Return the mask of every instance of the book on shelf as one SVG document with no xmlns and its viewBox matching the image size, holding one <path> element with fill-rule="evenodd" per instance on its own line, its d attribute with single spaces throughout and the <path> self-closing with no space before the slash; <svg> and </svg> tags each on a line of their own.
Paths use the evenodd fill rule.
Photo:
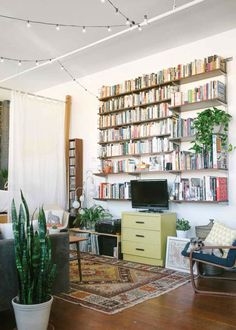
<svg viewBox="0 0 236 330">
<path fill-rule="evenodd" d="M 171 94 L 171 106 L 180 106 L 186 104 L 203 101 L 204 101 L 218 98 L 225 102 L 226 96 L 225 84 L 220 81 L 216 80 L 218 81 L 212 81 L 208 82 L 205 84 L 183 92 L 179 91 Z"/>
<path fill-rule="evenodd" d="M 172 187 L 171 198 L 178 201 L 205 201 L 228 202 L 228 196 L 227 177 L 204 176 L 201 178 L 180 178 L 174 182 Z"/>
<path fill-rule="evenodd" d="M 115 96 L 124 93 L 131 92 L 136 90 L 153 86 L 160 84 L 166 83 L 206 72 L 212 71 L 218 69 L 225 71 L 226 67 L 225 60 L 221 57 L 217 55 L 212 55 L 214 56 L 209 56 L 203 59 L 196 59 L 190 63 L 184 64 L 179 64 L 176 66 L 164 69 L 157 72 L 158 73 L 145 74 L 134 79 L 127 80 L 122 83 L 111 86 L 102 86 L 100 93 L 100 97 L 103 98 Z"/>
<path fill-rule="evenodd" d="M 175 138 L 192 137 L 195 135 L 196 131 L 193 127 L 194 118 L 188 118 L 184 119 L 179 116 L 177 117 L 173 117 L 172 120 L 172 127 L 171 138 Z"/>
<path fill-rule="evenodd" d="M 131 193 L 130 182 L 125 182 L 123 183 L 100 183 L 97 188 L 97 198 L 102 199 L 130 199 L 131 197 Z"/>
</svg>

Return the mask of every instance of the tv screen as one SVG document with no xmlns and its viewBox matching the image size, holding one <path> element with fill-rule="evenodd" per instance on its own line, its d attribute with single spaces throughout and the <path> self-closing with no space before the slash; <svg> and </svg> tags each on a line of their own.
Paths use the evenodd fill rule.
<svg viewBox="0 0 236 330">
<path fill-rule="evenodd" d="M 164 179 L 160 180 L 131 180 L 131 193 L 132 207 L 135 208 L 149 209 L 151 211 L 156 211 L 164 209 L 168 209 L 168 189 L 167 180 Z"/>
</svg>

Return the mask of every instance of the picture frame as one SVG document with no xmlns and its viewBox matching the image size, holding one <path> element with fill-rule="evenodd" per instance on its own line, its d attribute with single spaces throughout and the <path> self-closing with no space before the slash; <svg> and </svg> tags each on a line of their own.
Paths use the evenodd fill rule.
<svg viewBox="0 0 236 330">
<path fill-rule="evenodd" d="M 166 259 L 165 266 L 166 268 L 175 270 L 177 271 L 190 273 L 190 269 L 189 258 L 187 258 L 181 255 L 181 253 L 185 246 L 190 240 L 191 239 L 185 238 L 177 238 L 179 237 L 168 236 L 167 239 Z"/>
</svg>

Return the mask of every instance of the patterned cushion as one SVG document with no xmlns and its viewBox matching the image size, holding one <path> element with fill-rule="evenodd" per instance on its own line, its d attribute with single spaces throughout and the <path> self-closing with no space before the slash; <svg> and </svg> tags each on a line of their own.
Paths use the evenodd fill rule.
<svg viewBox="0 0 236 330">
<path fill-rule="evenodd" d="M 224 225 L 217 222 L 215 222 L 210 232 L 206 238 L 205 240 L 206 244 L 208 241 L 210 245 L 232 245 L 233 241 L 236 240 L 236 230 L 229 228 Z M 228 249 L 223 249 L 224 253 L 223 258 L 227 257 Z"/>
</svg>

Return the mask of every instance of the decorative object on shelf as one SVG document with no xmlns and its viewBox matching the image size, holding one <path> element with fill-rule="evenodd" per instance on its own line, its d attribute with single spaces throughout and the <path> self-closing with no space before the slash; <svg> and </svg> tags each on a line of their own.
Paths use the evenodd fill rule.
<svg viewBox="0 0 236 330">
<path fill-rule="evenodd" d="M 208 151 L 212 151 L 212 138 L 214 134 L 220 134 L 222 143 L 222 146 L 226 147 L 227 145 L 228 131 L 229 123 L 232 118 L 232 116 L 225 111 L 214 107 L 212 109 L 210 108 L 204 110 L 199 113 L 197 117 L 193 122 L 193 127 L 196 131 L 195 140 L 191 149 L 195 151 L 196 153 L 200 153 Z M 228 148 L 228 151 L 231 151 L 233 148 L 231 144 Z"/>
<path fill-rule="evenodd" d="M 187 232 L 191 227 L 189 221 L 187 219 L 181 218 L 182 219 L 177 219 L 176 224 L 176 229 L 177 237 L 180 238 L 186 238 L 187 236 Z"/>
<path fill-rule="evenodd" d="M 103 219 L 112 217 L 112 215 L 105 209 L 100 205 L 93 205 L 92 207 L 88 208 L 84 208 L 80 209 L 80 210 L 74 224 L 77 226 L 84 227 L 90 229 L 94 229 L 95 227 L 95 223 L 98 221 Z"/>
<path fill-rule="evenodd" d="M 32 329 L 39 330 L 46 330 L 47 328 L 51 306 L 53 299 L 51 292 L 53 282 L 56 272 L 56 265 L 52 264 L 51 255 L 51 245 L 46 228 L 46 218 L 43 208 L 39 208 L 38 222 L 39 230 L 34 232 L 33 225 L 30 221 L 28 206 L 21 191 L 21 196 L 22 204 L 20 205 L 19 214 L 17 215 L 15 203 L 13 199 L 12 206 L 12 215 L 16 264 L 19 282 L 19 295 L 12 300 L 18 330 Z"/>
<path fill-rule="evenodd" d="M 171 269 L 183 272 L 190 272 L 190 268 L 189 259 L 182 256 L 181 253 L 184 248 L 186 245 L 190 240 L 187 238 L 174 237 L 168 236 L 167 239 L 167 245 L 166 256 L 165 267 Z"/>
</svg>

